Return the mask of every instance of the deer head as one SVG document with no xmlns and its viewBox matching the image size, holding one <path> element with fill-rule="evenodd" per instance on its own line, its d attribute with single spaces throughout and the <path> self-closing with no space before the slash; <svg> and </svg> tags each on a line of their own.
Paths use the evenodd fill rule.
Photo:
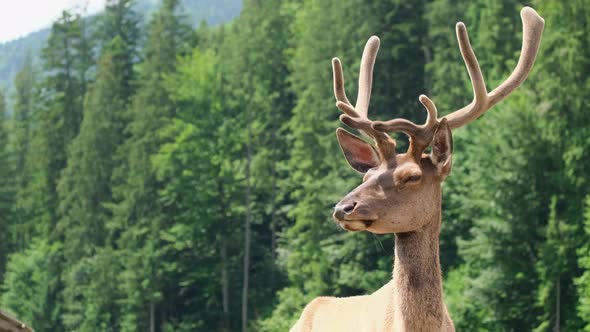
<svg viewBox="0 0 590 332">
<path fill-rule="evenodd" d="M 425 94 L 418 97 L 428 114 L 426 124 L 418 125 L 406 119 L 395 119 L 387 121 L 373 121 L 368 118 L 368 112 L 374 64 L 379 46 L 379 39 L 374 36 L 369 39 L 362 55 L 357 102 L 353 107 L 345 93 L 341 61 L 337 58 L 333 58 L 334 92 L 337 101 L 336 105 L 343 113 L 339 119 L 351 128 L 358 129 L 373 140 L 374 146 L 341 128 L 337 129 L 337 138 L 346 159 L 352 168 L 363 174 L 363 183 L 347 195 L 337 204 L 333 215 L 336 222 L 344 229 L 354 231 L 366 230 L 375 233 L 402 233 L 418 230 L 431 220 L 440 216 L 441 183 L 451 171 L 452 145 L 452 131 L 476 119 L 511 93 L 524 82 L 534 63 L 545 21 L 530 7 L 525 7 L 521 12 L 523 27 L 523 39 L 520 57 L 516 67 L 509 77 L 495 89 L 488 93 L 477 59 L 470 44 L 465 25 L 460 22 L 455 26 L 460 49 L 473 86 L 474 100 L 469 104 L 439 119 L 434 103 Z M 405 153 L 396 153 L 396 141 L 389 136 L 388 132 L 401 132 L 409 136 L 409 147 Z M 432 147 L 429 154 L 424 153 L 428 147 Z"/>
</svg>

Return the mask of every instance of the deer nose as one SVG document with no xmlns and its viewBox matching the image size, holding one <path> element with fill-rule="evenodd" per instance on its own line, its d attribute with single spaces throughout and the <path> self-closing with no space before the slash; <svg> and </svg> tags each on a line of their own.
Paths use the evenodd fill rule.
<svg viewBox="0 0 590 332">
<path fill-rule="evenodd" d="M 357 204 L 356 202 L 351 202 L 353 203 L 340 203 L 335 206 L 334 217 L 339 220 L 345 220 L 347 215 L 348 215 L 353 212 L 353 211 Z"/>
</svg>

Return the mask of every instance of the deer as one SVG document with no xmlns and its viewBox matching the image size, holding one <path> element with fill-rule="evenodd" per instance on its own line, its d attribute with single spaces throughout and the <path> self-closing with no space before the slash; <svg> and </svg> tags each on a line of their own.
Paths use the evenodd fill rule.
<svg viewBox="0 0 590 332">
<path fill-rule="evenodd" d="M 522 47 L 517 65 L 505 81 L 488 93 L 482 72 L 469 40 L 465 23 L 456 23 L 456 34 L 460 50 L 472 84 L 474 98 L 471 103 L 439 119 L 436 105 L 425 95 L 420 95 L 419 100 L 427 112 L 426 122 L 422 125 L 400 118 L 384 121 L 374 121 L 367 117 L 373 78 L 373 70 L 380 43 L 379 37 L 373 36 L 367 42 L 362 55 L 356 104 L 352 105 L 346 95 L 341 61 L 337 58 L 332 59 L 334 92 L 338 109 L 342 111 L 339 121 L 371 138 L 373 145 L 340 127 L 336 132 L 338 142 L 346 160 L 352 168 L 363 175 L 363 182 L 343 198 L 334 208 L 333 219 L 343 229 L 349 231 L 366 231 L 377 234 L 395 234 L 395 244 L 392 280 L 370 295 L 347 297 L 317 297 L 306 306 L 291 332 L 328 331 L 454 331 L 454 325 L 443 300 L 442 276 L 439 253 L 439 240 L 442 218 L 441 211 L 442 184 L 452 169 L 452 131 L 473 121 L 509 95 L 525 81 L 533 66 L 539 47 L 545 21 L 531 7 L 524 7 L 520 13 L 523 26 Z M 389 134 L 398 132 L 407 135 L 410 141 L 406 153 L 396 153 L 396 142 Z"/>
</svg>

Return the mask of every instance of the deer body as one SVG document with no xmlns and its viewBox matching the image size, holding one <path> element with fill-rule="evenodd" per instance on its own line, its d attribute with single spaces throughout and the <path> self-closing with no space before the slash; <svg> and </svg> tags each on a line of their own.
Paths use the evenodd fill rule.
<svg viewBox="0 0 590 332">
<path fill-rule="evenodd" d="M 426 124 L 418 125 L 405 119 L 395 119 L 387 121 L 373 121 L 368 118 L 368 112 L 374 64 L 379 45 L 378 37 L 371 37 L 367 43 L 362 57 L 357 101 L 354 107 L 345 94 L 342 67 L 339 59 L 333 58 L 334 88 L 338 108 L 344 113 L 339 117 L 343 123 L 372 138 L 374 146 L 341 128 L 336 131 L 339 144 L 349 165 L 363 175 L 363 183 L 347 195 L 336 205 L 333 216 L 336 223 L 347 231 L 367 231 L 378 234 L 395 233 L 395 254 L 392 280 L 371 295 L 342 298 L 319 297 L 308 304 L 291 332 L 330 331 L 349 332 L 454 331 L 454 327 L 444 303 L 439 255 L 439 238 L 441 223 L 441 184 L 451 171 L 452 139 L 451 130 L 462 126 L 476 119 L 511 93 L 524 82 L 534 63 L 545 22 L 532 8 L 526 7 L 520 12 L 523 23 L 523 44 L 519 61 L 511 75 L 489 94 L 477 60 L 471 47 L 464 23 L 457 23 L 456 30 L 459 46 L 473 86 L 474 100 L 464 107 L 441 118 L 433 102 L 423 94 L 419 99 L 428 113 Z M 403 132 L 410 137 L 408 152 L 400 154 L 396 152 L 396 141 L 389 136 L 388 132 Z M 431 146 L 429 155 L 423 152 Z"/>
</svg>

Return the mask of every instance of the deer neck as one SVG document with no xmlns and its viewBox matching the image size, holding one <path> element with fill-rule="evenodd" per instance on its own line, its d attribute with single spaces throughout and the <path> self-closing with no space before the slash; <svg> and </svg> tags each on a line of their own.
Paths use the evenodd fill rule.
<svg viewBox="0 0 590 332">
<path fill-rule="evenodd" d="M 399 325 L 397 330 L 408 331 L 427 331 L 440 330 L 446 311 L 443 301 L 442 284 L 439 256 L 439 237 L 441 221 L 440 204 L 438 204 L 438 212 L 432 217 L 420 231 L 396 234 L 395 245 L 395 253 L 393 274 L 394 292 L 393 310 L 395 325 Z"/>
</svg>

